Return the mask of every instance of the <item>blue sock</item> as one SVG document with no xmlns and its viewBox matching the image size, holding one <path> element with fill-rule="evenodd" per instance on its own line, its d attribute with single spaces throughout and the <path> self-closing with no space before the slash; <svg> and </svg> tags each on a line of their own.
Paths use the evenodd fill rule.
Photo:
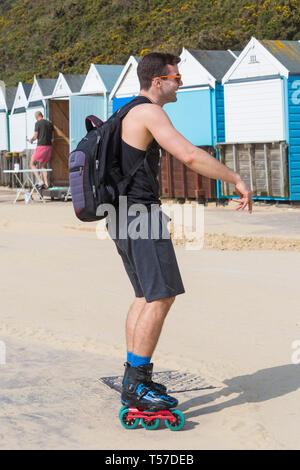
<svg viewBox="0 0 300 470">
<path fill-rule="evenodd" d="M 147 364 L 150 364 L 151 360 L 151 357 L 144 357 L 136 355 L 132 353 L 131 354 L 131 365 L 132 367 L 136 367 Z"/>
<path fill-rule="evenodd" d="M 127 351 L 127 363 L 128 361 L 131 365 L 132 358 L 132 354 L 134 354 L 130 351 Z"/>
</svg>

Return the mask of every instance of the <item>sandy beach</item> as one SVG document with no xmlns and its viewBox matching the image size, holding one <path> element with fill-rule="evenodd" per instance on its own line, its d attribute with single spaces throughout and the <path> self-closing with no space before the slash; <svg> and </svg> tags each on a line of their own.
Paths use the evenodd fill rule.
<svg viewBox="0 0 300 470">
<path fill-rule="evenodd" d="M 173 371 L 198 377 L 199 388 L 178 391 L 179 409 L 185 414 L 186 422 L 183 431 L 171 432 L 163 424 L 155 431 L 148 431 L 141 427 L 130 431 L 123 428 L 118 419 L 120 404 L 119 394 L 103 383 L 99 378 L 122 375 L 125 356 L 125 316 L 134 294 L 113 243 L 109 240 L 99 240 L 96 235 L 96 223 L 85 224 L 75 219 L 71 202 L 38 202 L 13 204 L 14 192 L 0 187 L 1 318 L 0 340 L 6 349 L 5 363 L 0 364 L 0 449 L 300 449 L 299 433 L 300 365 L 300 336 L 299 302 L 300 256 L 300 208 L 292 206 L 255 205 L 253 214 L 236 212 L 234 202 L 223 208 L 212 203 L 205 207 L 205 240 L 203 250 L 186 250 L 182 244 L 176 245 L 176 253 L 186 290 L 185 294 L 178 297 L 167 318 L 159 344 L 154 356 L 155 372 Z"/>
</svg>

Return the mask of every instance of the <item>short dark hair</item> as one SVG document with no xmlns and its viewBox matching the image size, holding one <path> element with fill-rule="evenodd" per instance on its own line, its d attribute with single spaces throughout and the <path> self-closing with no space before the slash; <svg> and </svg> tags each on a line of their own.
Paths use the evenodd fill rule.
<svg viewBox="0 0 300 470">
<path fill-rule="evenodd" d="M 165 53 L 154 52 L 146 55 L 142 58 L 138 64 L 137 73 L 140 84 L 141 89 L 148 90 L 151 86 L 152 82 L 152 78 L 166 74 L 167 74 L 166 65 L 176 65 L 181 61 L 180 57 L 171 54 Z"/>
</svg>

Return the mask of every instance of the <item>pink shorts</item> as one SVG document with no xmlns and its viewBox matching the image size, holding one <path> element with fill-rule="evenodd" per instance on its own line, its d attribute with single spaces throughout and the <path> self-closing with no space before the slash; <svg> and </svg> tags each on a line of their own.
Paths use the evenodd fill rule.
<svg viewBox="0 0 300 470">
<path fill-rule="evenodd" d="M 38 162 L 45 163 L 49 162 L 51 158 L 52 150 L 52 146 L 37 146 L 32 156 L 32 159 Z"/>
</svg>

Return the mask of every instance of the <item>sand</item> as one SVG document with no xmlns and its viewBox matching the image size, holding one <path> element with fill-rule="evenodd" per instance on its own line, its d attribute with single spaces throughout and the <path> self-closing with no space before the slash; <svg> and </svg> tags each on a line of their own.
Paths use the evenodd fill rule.
<svg viewBox="0 0 300 470">
<path fill-rule="evenodd" d="M 299 449 L 299 364 L 294 364 L 300 357 L 292 343 L 300 339 L 299 304 L 300 255 L 299 250 L 300 210 L 292 207 L 255 206 L 253 215 L 234 212 L 235 206 L 217 207 L 212 203 L 205 207 L 205 244 L 203 250 L 186 250 L 182 244 L 175 247 L 187 294 L 179 296 L 167 318 L 158 347 L 153 358 L 156 371 L 175 370 L 196 374 L 215 388 L 178 393 L 179 409 L 185 413 L 186 423 L 183 431 L 171 432 L 162 425 L 153 433 L 142 428 L 131 431 L 123 429 L 118 419 L 119 394 L 97 379 L 103 377 L 122 374 L 125 355 L 124 329 L 126 312 L 133 298 L 133 293 L 112 242 L 96 238 L 96 224 L 84 224 L 74 218 L 71 202 L 23 203 L 12 204 L 12 193 L 4 189 L 0 192 L 1 314 L 0 339 L 6 347 L 6 363 L 0 366 L 0 449 Z"/>
</svg>

